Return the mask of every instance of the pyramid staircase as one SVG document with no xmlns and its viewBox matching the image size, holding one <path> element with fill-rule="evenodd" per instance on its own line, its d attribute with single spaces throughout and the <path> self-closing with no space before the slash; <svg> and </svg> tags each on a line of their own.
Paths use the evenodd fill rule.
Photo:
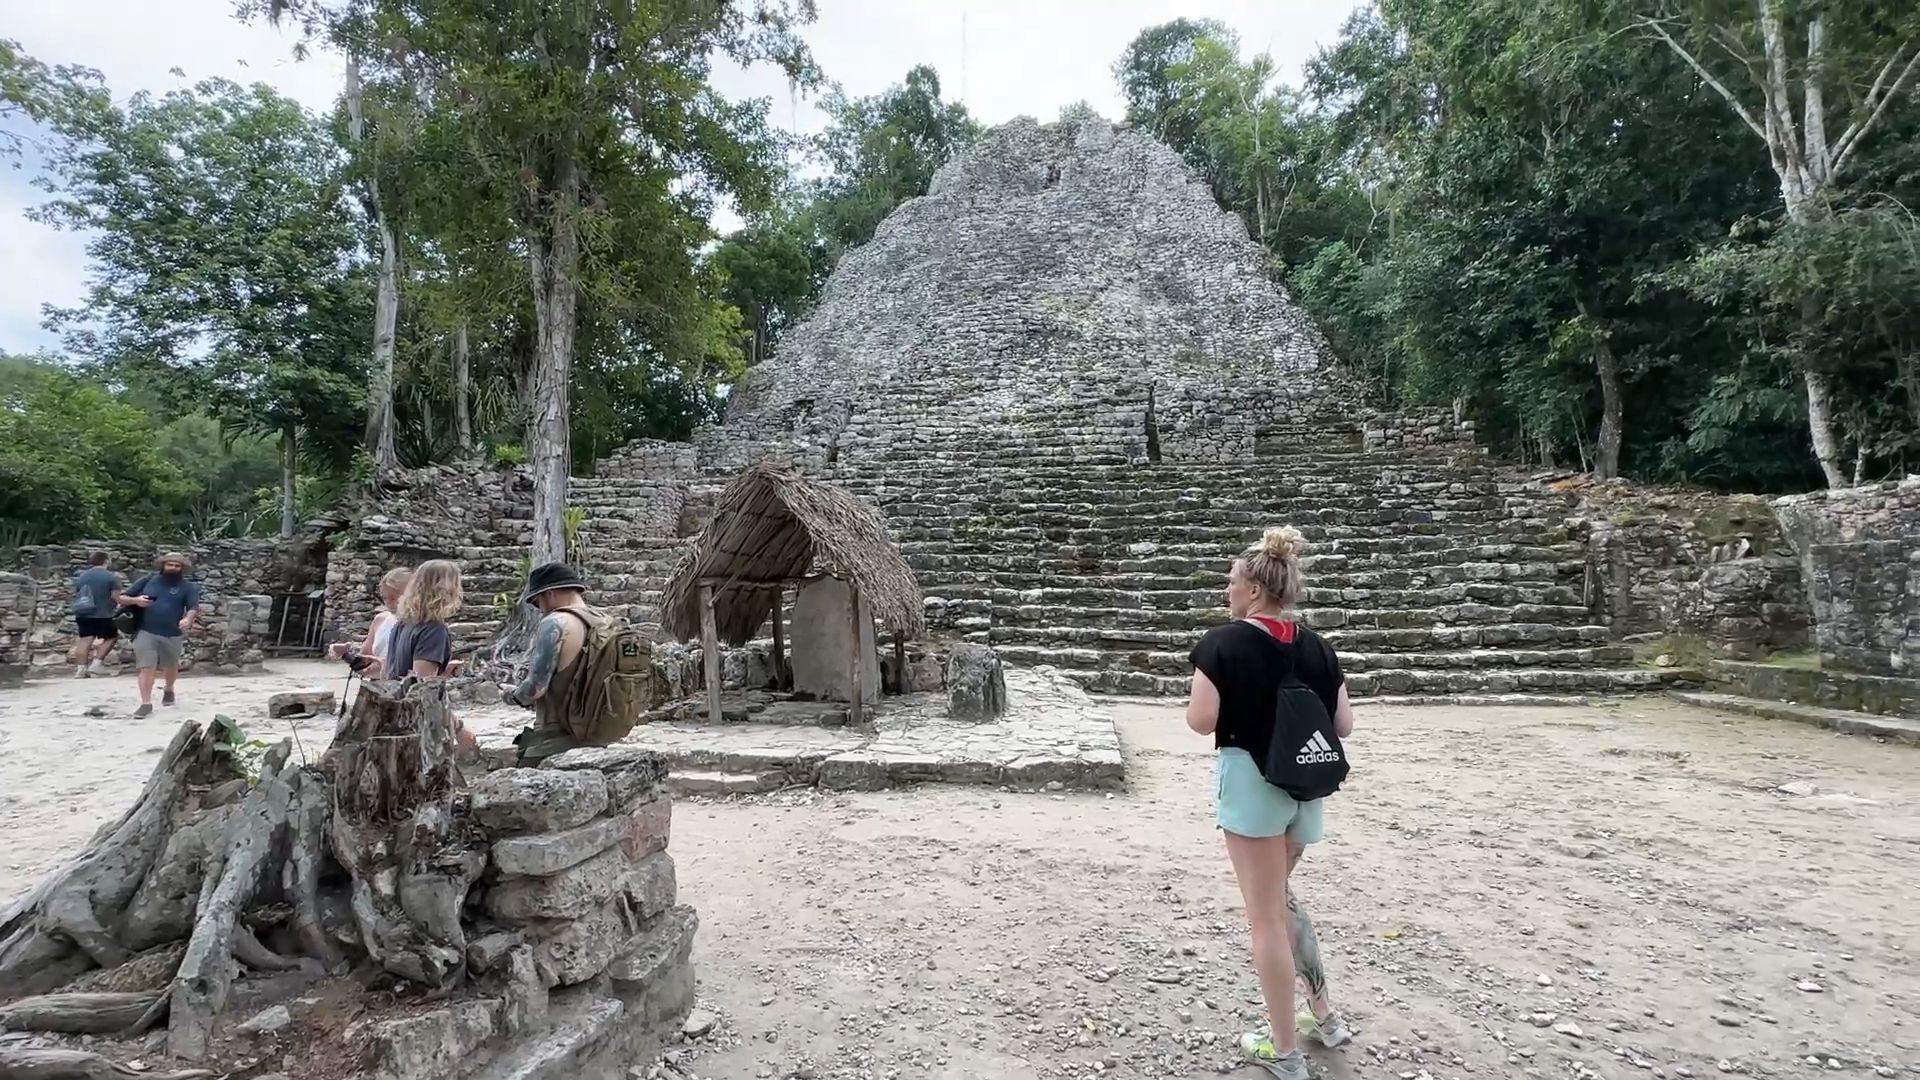
<svg viewBox="0 0 1920 1080">
<path fill-rule="evenodd" d="M 880 506 L 927 596 L 934 632 L 990 644 L 1013 666 L 1057 666 L 1093 693 L 1184 696 L 1190 680 L 1189 650 L 1205 630 L 1225 619 L 1223 591 L 1230 560 L 1274 524 L 1293 524 L 1310 540 L 1302 618 L 1339 651 L 1354 695 L 1504 699 L 1657 690 L 1675 675 L 1643 667 L 1591 615 L 1584 596 L 1585 548 L 1568 526 L 1571 503 L 1471 451 L 1437 449 L 1364 450 L 1358 428 L 1334 421 L 1289 447 L 1285 457 L 1227 464 L 1131 463 L 1120 453 L 1077 442 L 996 444 L 973 433 L 838 463 L 835 480 Z"/>
</svg>

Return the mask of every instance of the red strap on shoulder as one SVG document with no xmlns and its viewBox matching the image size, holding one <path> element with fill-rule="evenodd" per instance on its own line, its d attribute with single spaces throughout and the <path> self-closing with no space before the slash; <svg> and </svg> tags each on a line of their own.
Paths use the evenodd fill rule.
<svg viewBox="0 0 1920 1080">
<path fill-rule="evenodd" d="M 1250 618 L 1265 627 L 1274 638 L 1282 643 L 1291 644 L 1295 641 L 1297 625 L 1289 621 L 1283 621 L 1261 616 L 1254 616 Z"/>
</svg>

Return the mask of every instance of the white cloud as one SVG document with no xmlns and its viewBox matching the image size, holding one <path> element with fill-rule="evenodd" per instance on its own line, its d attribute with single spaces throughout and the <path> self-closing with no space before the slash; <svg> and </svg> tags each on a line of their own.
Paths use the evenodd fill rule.
<svg viewBox="0 0 1920 1080">
<path fill-rule="evenodd" d="M 1084 99 L 1110 118 L 1123 112 L 1110 67 L 1140 29 L 1179 17 L 1219 19 L 1240 34 L 1244 48 L 1271 52 L 1283 77 L 1293 81 L 1314 51 L 1333 40 L 1355 3 L 1349 0 L 818 0 L 819 18 L 804 34 L 826 74 L 853 95 L 870 95 L 900 81 L 912 65 L 926 63 L 938 70 L 946 96 L 963 100 L 978 119 L 993 125 L 1023 114 L 1050 121 L 1067 105 Z M 243 82 L 264 81 L 318 111 L 331 108 L 345 69 L 337 56 L 321 53 L 297 62 L 291 32 L 233 20 L 231 0 L 92 0 L 85 4 L 0 0 L 5 36 L 17 39 L 28 53 L 48 63 L 76 63 L 100 69 L 117 95 L 164 90 L 215 75 Z M 15 172 L 0 181 L 0 351 L 30 351 L 54 343 L 38 326 L 42 305 L 71 306 L 81 299 L 84 276 L 83 239 L 28 222 L 21 211 L 39 200 Z M 824 122 L 813 102 L 794 98 L 777 70 L 721 67 L 715 81 L 732 97 L 770 97 L 774 124 L 811 134 Z"/>
</svg>

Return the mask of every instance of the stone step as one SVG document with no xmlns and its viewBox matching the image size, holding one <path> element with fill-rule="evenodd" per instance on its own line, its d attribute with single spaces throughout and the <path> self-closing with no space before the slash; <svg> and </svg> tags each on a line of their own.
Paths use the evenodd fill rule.
<svg viewBox="0 0 1920 1080">
<path fill-rule="evenodd" d="M 1606 695 L 1657 690 L 1688 678 L 1687 673 L 1633 668 L 1549 669 L 1497 669 L 1469 670 L 1395 669 L 1350 674 L 1346 682 L 1355 702 L 1377 696 L 1388 697 L 1469 694 L 1507 694 L 1529 692 Z M 1190 675 L 1174 675 L 1131 671 L 1062 669 L 1064 674 L 1092 693 L 1169 697 L 1184 697 L 1190 689 Z"/>
<path fill-rule="evenodd" d="M 1423 608 L 1470 602 L 1507 606 L 1522 604 L 1572 606 L 1582 603 L 1578 589 L 1549 584 L 1462 583 L 1423 588 L 1403 589 L 1350 587 L 1346 588 L 1308 587 L 1304 594 L 1302 607 Z M 1028 589 L 988 588 L 985 598 L 997 606 L 1050 605 L 1108 608 L 1126 607 L 1179 611 L 1201 610 L 1221 613 L 1224 601 L 1222 589 L 1146 590 L 1141 591 L 1078 587 L 1066 585 Z"/>
<path fill-rule="evenodd" d="M 1791 702 L 1825 708 L 1920 719 L 1920 679 L 1862 674 L 1783 663 L 1716 660 L 1707 664 L 1706 677 L 1719 691 L 1745 697 Z"/>
<path fill-rule="evenodd" d="M 1502 649 L 1451 651 L 1374 653 L 1339 651 L 1339 659 L 1347 674 L 1418 669 L 1441 671 L 1529 668 L 1560 670 L 1631 664 L 1634 657 L 1632 647 L 1608 645 L 1583 648 L 1551 649 Z M 1188 651 L 1131 650 L 1118 647 L 1077 647 L 1053 645 L 996 645 L 995 650 L 1007 663 L 1030 667 L 1049 666 L 1078 671 L 1131 671 L 1172 675 L 1191 675 Z"/>
<path fill-rule="evenodd" d="M 598 996 L 583 987 L 555 992 L 549 1002 L 549 1024 L 544 1030 L 523 1033 L 509 1042 L 501 1055 L 469 1075 L 470 1080 L 570 1080 L 581 1075 L 582 1068 L 616 1037 L 627 1008 L 618 998 Z"/>
<path fill-rule="evenodd" d="M 788 784 L 787 773 L 778 769 L 747 772 L 736 772 L 675 767 L 669 774 L 667 782 L 670 791 L 677 796 L 725 796 L 764 793 L 776 790 Z"/>
<path fill-rule="evenodd" d="M 1491 649 L 1537 649 L 1602 646 L 1608 643 L 1611 635 L 1604 625 L 1573 626 L 1533 623 L 1411 628 L 1384 630 L 1327 630 L 1321 634 L 1337 652 L 1393 653 L 1398 652 Z M 1085 625 L 1041 627 L 991 625 L 987 641 L 996 647 L 1041 645 L 1158 650 L 1185 653 L 1198 641 L 1204 629 L 1124 629 Z"/>
<path fill-rule="evenodd" d="M 1715 692 L 1677 690 L 1669 692 L 1676 699 L 1693 705 L 1750 716 L 1818 725 L 1844 734 L 1872 736 L 1920 747 L 1920 720 L 1755 698 Z"/>
<path fill-rule="evenodd" d="M 1005 570 L 949 567 L 913 567 L 925 595 L 987 598 L 996 588 L 1019 591 L 1053 588 L 1091 588 L 1133 593 L 1204 590 L 1213 593 L 1216 603 L 1227 580 L 1227 569 L 1216 558 L 1207 569 L 1178 574 L 1146 571 L 1070 573 L 1038 567 Z M 1534 561 L 1504 563 L 1482 562 L 1350 571 L 1308 571 L 1309 588 L 1338 590 L 1442 588 L 1458 584 L 1504 583 L 1532 587 L 1581 581 L 1585 564 Z"/>
<path fill-rule="evenodd" d="M 1421 608 L 1302 608 L 1298 616 L 1314 630 L 1351 629 L 1388 629 L 1468 624 L 1517 623 L 1584 624 L 1589 616 L 1586 607 L 1571 605 L 1497 605 L 1465 603 Z M 1218 610 L 1159 611 L 1133 607 L 1079 607 L 1064 605 L 994 605 L 992 614 L 995 626 L 1088 626 L 1160 629 L 1206 629 L 1222 621 Z"/>
</svg>

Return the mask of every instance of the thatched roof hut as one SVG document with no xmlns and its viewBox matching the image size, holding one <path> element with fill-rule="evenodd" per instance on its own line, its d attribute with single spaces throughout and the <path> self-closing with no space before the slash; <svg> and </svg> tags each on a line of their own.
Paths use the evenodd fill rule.
<svg viewBox="0 0 1920 1080">
<path fill-rule="evenodd" d="M 674 639 L 689 640 L 702 636 L 702 586 L 712 589 L 715 629 L 720 640 L 736 646 L 746 644 L 766 624 L 785 587 L 818 570 L 849 582 L 884 628 L 914 639 L 925 634 L 922 594 L 877 510 L 841 489 L 807 478 L 791 467 L 762 463 L 750 467 L 721 493 L 712 520 L 663 592 L 662 626 Z"/>
</svg>

